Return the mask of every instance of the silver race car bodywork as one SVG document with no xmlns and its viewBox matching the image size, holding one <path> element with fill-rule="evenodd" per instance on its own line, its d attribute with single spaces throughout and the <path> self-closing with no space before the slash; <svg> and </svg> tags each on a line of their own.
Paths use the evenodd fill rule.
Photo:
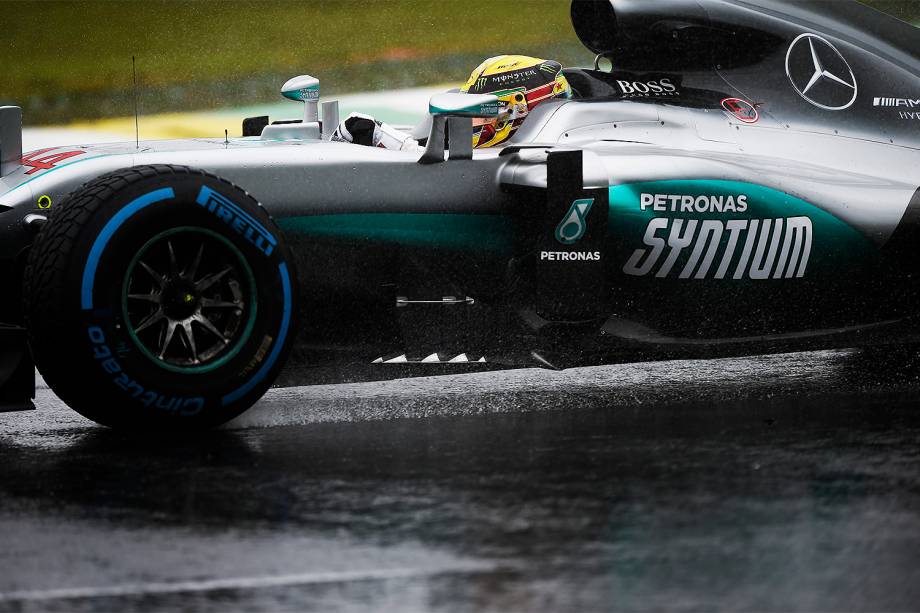
<svg viewBox="0 0 920 613">
<path fill-rule="evenodd" d="M 291 249 L 301 288 L 296 356 L 304 380 L 396 376 L 391 363 L 483 363 L 561 367 L 630 358 L 701 355 L 900 340 L 915 332 L 920 229 L 920 44 L 915 29 L 855 3 L 789 2 L 777 0 L 574 0 L 571 11 L 576 32 L 591 51 L 614 60 L 614 71 L 566 69 L 576 96 L 540 105 L 503 149 L 469 151 L 470 124 L 464 113 L 432 105 L 425 155 L 324 141 L 319 135 L 338 119 L 328 106 L 325 127 L 310 122 L 311 91 L 303 125 L 270 125 L 258 136 L 65 147 L 31 152 L 9 162 L 8 136 L 0 142 L 5 163 L 0 184 L 0 260 L 7 262 L 5 284 L 22 283 L 16 273 L 45 217 L 90 179 L 128 167 L 172 164 L 208 171 L 245 189 L 270 212 Z M 226 225 L 250 238 L 246 220 L 226 211 Z M 17 325 L 17 306 L 6 306 L 6 320 Z M 14 112 L 6 110 L 3 134 L 10 134 Z"/>
</svg>

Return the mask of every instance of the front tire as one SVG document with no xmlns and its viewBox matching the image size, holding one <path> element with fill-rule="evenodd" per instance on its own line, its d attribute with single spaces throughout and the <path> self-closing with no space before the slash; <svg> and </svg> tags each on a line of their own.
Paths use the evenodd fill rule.
<svg viewBox="0 0 920 613">
<path fill-rule="evenodd" d="M 294 336 L 295 276 L 283 237 L 267 213 L 247 192 L 213 175 L 181 166 L 139 166 L 110 173 L 83 186 L 61 203 L 34 243 L 25 273 L 24 292 L 27 325 L 36 364 L 51 388 L 68 404 L 83 415 L 105 425 L 182 430 L 218 425 L 240 414 L 262 396 L 283 365 Z"/>
</svg>

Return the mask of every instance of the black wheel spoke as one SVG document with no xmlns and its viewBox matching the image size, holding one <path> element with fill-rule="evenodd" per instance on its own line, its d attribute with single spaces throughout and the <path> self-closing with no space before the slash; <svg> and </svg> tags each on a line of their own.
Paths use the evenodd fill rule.
<svg viewBox="0 0 920 613">
<path fill-rule="evenodd" d="M 192 321 L 187 320 L 182 323 L 182 328 L 186 342 L 191 354 L 192 363 L 196 364 L 199 363 L 198 353 L 194 337 L 194 333 L 192 329 Z"/>
<path fill-rule="evenodd" d="M 198 291 L 203 291 L 210 288 L 228 273 L 232 271 L 232 267 L 229 266 L 219 272 L 206 276 L 195 284 L 195 286 Z"/>
<path fill-rule="evenodd" d="M 169 256 L 169 265 L 170 277 L 175 277 L 179 275 L 174 248 L 171 241 L 167 240 L 167 245 Z"/>
<path fill-rule="evenodd" d="M 150 302 L 157 304 L 160 304 L 161 298 L 161 294 L 157 293 L 151 293 L 149 294 L 129 294 L 126 296 L 130 299 L 140 300 Z"/>
<path fill-rule="evenodd" d="M 186 368 L 205 366 L 219 359 L 240 336 L 245 328 L 245 318 L 251 316 L 249 306 L 254 298 L 250 293 L 253 281 L 250 273 L 247 282 L 245 263 L 229 242 L 210 232 L 191 228 L 167 231 L 147 243 L 136 258 L 126 278 L 125 313 L 135 341 L 143 347 L 150 357 L 169 367 Z"/>
<path fill-rule="evenodd" d="M 166 319 L 165 313 L 161 310 L 157 310 L 146 318 L 139 324 L 135 328 L 135 333 L 138 333 L 151 326 L 157 323 Z"/>
<path fill-rule="evenodd" d="M 165 277 L 156 272 L 155 270 L 143 261 L 139 261 L 139 263 L 150 275 L 161 288 L 165 285 L 166 280 Z"/>
<path fill-rule="evenodd" d="M 200 313 L 198 313 L 194 319 L 205 328 L 221 339 L 225 344 L 229 342 L 229 339 L 225 337 L 223 333 L 210 321 L 207 317 Z"/>
<path fill-rule="evenodd" d="M 204 251 L 204 243 L 200 244 L 194 260 L 190 266 L 184 271 L 183 276 L 189 280 L 194 282 L 194 279 L 196 275 L 202 259 Z"/>
<path fill-rule="evenodd" d="M 163 359 L 171 341 L 174 337 L 178 322 L 173 320 L 168 320 L 166 329 L 162 340 L 158 357 Z"/>
<path fill-rule="evenodd" d="M 206 298 L 202 298 L 201 303 L 202 308 L 228 308 L 241 309 L 243 306 L 242 302 L 235 302 Z"/>
</svg>

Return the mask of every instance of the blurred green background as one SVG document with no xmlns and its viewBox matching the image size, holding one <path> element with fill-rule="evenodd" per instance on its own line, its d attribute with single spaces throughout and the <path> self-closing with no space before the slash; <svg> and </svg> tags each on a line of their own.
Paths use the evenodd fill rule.
<svg viewBox="0 0 920 613">
<path fill-rule="evenodd" d="M 0 49 L 0 99 L 20 104 L 33 124 L 38 116 L 41 123 L 133 113 L 131 56 L 136 55 L 145 112 L 187 110 L 277 101 L 279 85 L 293 75 L 308 73 L 320 77 L 324 94 L 406 87 L 463 80 L 485 56 L 513 51 L 554 56 L 569 63 L 590 62 L 592 57 L 576 40 L 568 19 L 568 0 L 518 0 L 512 3 L 493 0 L 318 0 L 298 1 L 206 0 L 0 2 L 3 38 Z"/>
<path fill-rule="evenodd" d="M 0 42 L 0 102 L 21 104 L 31 124 L 133 114 L 131 56 L 135 54 L 145 113 L 244 105 L 277 100 L 277 88 L 288 77 L 306 72 L 321 77 L 324 93 L 397 88 L 462 80 L 485 56 L 514 51 L 558 59 L 568 65 L 588 65 L 593 57 L 577 42 L 569 22 L 569 0 L 370 0 L 271 0 L 81 0 L 75 1 L 0 1 L 3 38 Z M 920 20 L 920 3 L 916 0 L 866 1 L 914 24 Z"/>
</svg>

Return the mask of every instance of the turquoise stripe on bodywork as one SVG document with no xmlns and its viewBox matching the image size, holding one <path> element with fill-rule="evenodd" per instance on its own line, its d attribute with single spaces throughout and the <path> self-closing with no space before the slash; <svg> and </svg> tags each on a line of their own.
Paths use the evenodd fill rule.
<svg viewBox="0 0 920 613">
<path fill-rule="evenodd" d="M 784 192 L 756 184 L 723 180 L 665 180 L 616 185 L 609 187 L 610 209 L 621 221 L 626 220 L 642 221 L 643 230 L 646 222 L 654 217 L 676 217 L 694 219 L 712 218 L 737 219 L 749 218 L 753 219 L 787 217 L 806 215 L 815 223 L 845 234 L 850 238 L 852 233 L 863 236 L 846 223 L 827 212 L 803 200 Z M 663 194 L 710 195 L 748 195 L 749 208 L 745 213 L 704 213 L 658 212 L 649 208 L 644 211 L 640 209 L 640 197 L 642 193 Z M 612 226 L 617 218 L 612 215 L 609 219 Z"/>
<path fill-rule="evenodd" d="M 275 221 L 288 235 L 336 238 L 350 241 L 390 243 L 409 246 L 510 253 L 513 245 L 513 226 L 509 218 L 499 215 L 484 215 L 437 213 L 355 213 L 282 218 Z"/>
<path fill-rule="evenodd" d="M 856 229 L 832 214 L 806 201 L 781 191 L 752 183 L 722 180 L 665 180 L 615 185 L 609 187 L 609 203 L 608 232 L 618 250 L 618 266 L 622 266 L 635 249 L 645 248 L 643 237 L 649 222 L 652 218 L 687 219 L 717 219 L 721 220 L 742 219 L 770 219 L 806 216 L 811 220 L 813 231 L 813 245 L 808 267 L 810 275 L 817 274 L 841 273 L 848 264 L 864 264 L 878 254 L 874 244 Z M 745 212 L 668 212 L 655 211 L 650 207 L 642 210 L 640 205 L 642 193 L 655 194 L 675 194 L 695 196 L 736 196 L 743 194 L 747 196 L 748 206 Z M 729 236 L 723 234 L 721 244 L 725 246 Z M 681 258 L 681 264 L 690 253 L 688 248 Z"/>
</svg>

